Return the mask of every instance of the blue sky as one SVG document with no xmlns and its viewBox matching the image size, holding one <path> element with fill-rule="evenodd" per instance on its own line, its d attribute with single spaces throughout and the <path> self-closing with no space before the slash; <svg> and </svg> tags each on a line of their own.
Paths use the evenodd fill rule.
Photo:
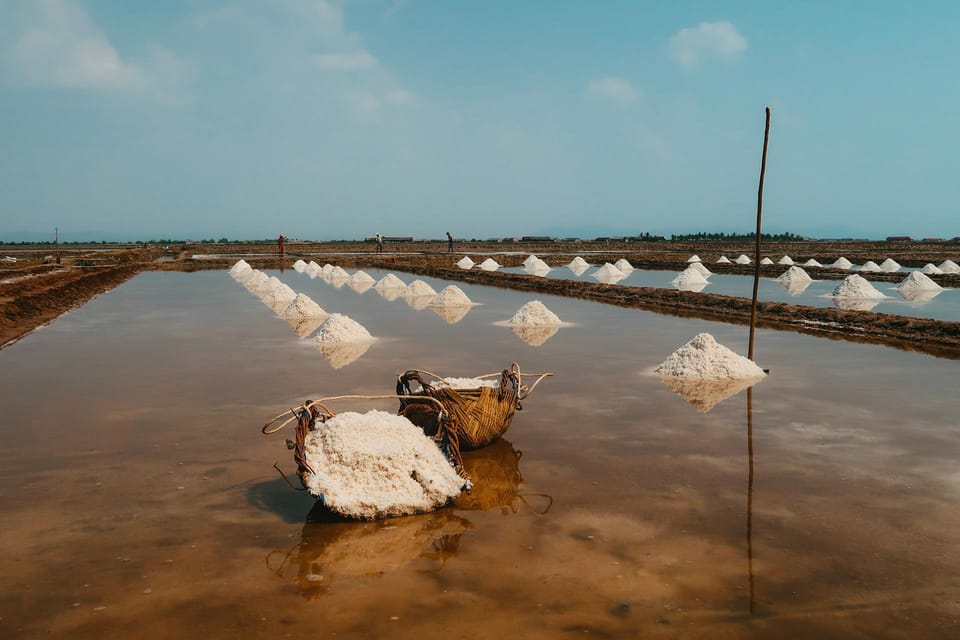
<svg viewBox="0 0 960 640">
<path fill-rule="evenodd" d="M 960 142 L 960 2 L 644 2 L 321 0 L 131 2 L 127 0 L 0 0 L 0 239 L 14 239 L 18 232 L 96 233 L 110 239 L 187 237 L 352 239 L 374 234 L 487 238 L 528 234 L 593 235 L 751 230 L 755 213 L 764 106 L 773 111 L 765 200 L 765 229 L 825 237 L 960 236 L 958 161 Z"/>
</svg>

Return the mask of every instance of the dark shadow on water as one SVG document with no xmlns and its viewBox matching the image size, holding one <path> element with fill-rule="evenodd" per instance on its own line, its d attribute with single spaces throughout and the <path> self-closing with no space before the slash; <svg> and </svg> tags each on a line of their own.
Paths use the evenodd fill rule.
<svg viewBox="0 0 960 640">
<path fill-rule="evenodd" d="M 277 477 L 276 479 L 254 484 L 247 489 L 247 500 L 249 504 L 263 511 L 274 513 L 282 518 L 284 522 L 292 524 L 303 521 L 304 514 L 311 511 L 316 502 L 315 498 L 305 491 L 297 491 L 291 488 L 283 478 Z M 295 477 L 293 482 L 298 483 Z"/>
</svg>

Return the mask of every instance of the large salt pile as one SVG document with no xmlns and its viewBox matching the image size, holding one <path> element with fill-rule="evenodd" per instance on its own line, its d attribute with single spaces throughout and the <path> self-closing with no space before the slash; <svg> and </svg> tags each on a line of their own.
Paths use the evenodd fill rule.
<svg viewBox="0 0 960 640">
<path fill-rule="evenodd" d="M 943 289 L 940 285 L 921 272 L 917 271 L 909 274 L 897 287 L 902 293 L 908 292 L 911 293 L 918 291 L 938 291 Z"/>
<path fill-rule="evenodd" d="M 697 263 L 701 262 L 701 258 L 698 255 L 694 254 L 687 259 L 687 263 Z"/>
<path fill-rule="evenodd" d="M 333 266 L 329 272 L 328 279 L 333 281 L 342 280 L 344 281 L 350 279 L 350 274 L 343 269 L 339 266 Z"/>
<path fill-rule="evenodd" d="M 761 265 L 773 265 L 774 263 L 772 259 L 768 257 L 764 257 L 760 262 Z"/>
<path fill-rule="evenodd" d="M 836 298 L 847 298 L 873 300 L 887 297 L 875 288 L 865 279 L 857 274 L 851 274 L 838 286 L 834 290 L 832 295 Z"/>
<path fill-rule="evenodd" d="M 296 292 L 287 285 L 275 277 L 270 277 L 269 288 L 265 290 L 261 297 L 262 301 L 268 306 L 279 312 L 285 309 L 296 297 Z"/>
<path fill-rule="evenodd" d="M 696 269 L 691 266 L 686 269 L 670 282 L 670 283 L 679 289 L 684 290 L 688 287 L 699 285 L 704 285 L 708 283 L 705 277 Z"/>
<path fill-rule="evenodd" d="M 949 259 L 948 258 L 937 267 L 945 274 L 955 274 L 960 273 L 960 265 Z"/>
<path fill-rule="evenodd" d="M 762 369 L 749 359 L 716 342 L 710 333 L 700 333 L 689 342 L 673 353 L 654 370 L 660 376 L 702 380 L 733 380 L 760 379 L 766 375 Z"/>
<path fill-rule="evenodd" d="M 322 274 L 324 278 L 328 278 L 333 271 L 334 267 L 330 263 L 325 263 L 322 268 Z"/>
<path fill-rule="evenodd" d="M 402 280 L 392 273 L 387 274 L 374 284 L 374 288 L 377 290 L 396 289 L 404 289 L 407 285 Z"/>
<path fill-rule="evenodd" d="M 546 275 L 551 269 L 547 263 L 538 258 L 525 267 L 525 270 L 531 275 L 539 276 L 541 277 Z"/>
<path fill-rule="evenodd" d="M 731 263 L 731 261 L 726 256 L 722 256 L 715 262 L 726 264 Z"/>
<path fill-rule="evenodd" d="M 895 272 L 901 270 L 901 265 L 891 258 L 887 258 L 884 262 L 880 264 L 880 268 L 884 271 L 889 272 Z"/>
<path fill-rule="evenodd" d="M 872 261 L 866 261 L 859 269 L 860 271 L 871 272 L 877 272 L 882 271 L 881 267 Z"/>
<path fill-rule="evenodd" d="M 248 263 L 244 259 L 240 259 L 229 269 L 229 273 L 232 277 L 237 278 L 246 274 L 247 274 L 253 270 Z"/>
<path fill-rule="evenodd" d="M 531 265 L 536 263 L 539 259 L 536 255 L 531 254 L 522 263 L 525 268 L 529 268 Z"/>
<path fill-rule="evenodd" d="M 776 279 L 791 295 L 797 295 L 807 289 L 812 281 L 812 278 L 800 267 L 792 265 L 789 269 Z"/>
<path fill-rule="evenodd" d="M 606 263 L 591 275 L 593 277 L 604 284 L 614 284 L 627 276 L 611 263 Z"/>
<path fill-rule="evenodd" d="M 254 293 L 258 293 L 266 290 L 271 287 L 270 282 L 270 278 L 264 272 L 257 270 L 252 270 L 248 277 L 243 280 L 244 286 L 250 291 Z"/>
<path fill-rule="evenodd" d="M 314 279 L 317 277 L 322 276 L 322 268 L 315 262 L 311 261 L 308 265 L 304 272 L 312 279 Z"/>
<path fill-rule="evenodd" d="M 749 264 L 752 262 L 750 258 L 744 254 L 742 254 L 734 261 L 738 264 Z"/>
<path fill-rule="evenodd" d="M 415 280 L 404 289 L 402 293 L 403 297 L 408 299 L 412 298 L 431 297 L 435 296 L 437 292 L 425 282 L 421 280 Z"/>
<path fill-rule="evenodd" d="M 456 264 L 459 268 L 467 270 L 472 268 L 475 264 L 473 260 L 467 256 L 462 257 Z"/>
<path fill-rule="evenodd" d="M 841 256 L 834 262 L 829 266 L 833 268 L 844 269 L 848 269 L 852 266 L 852 262 L 845 258 L 846 257 Z"/>
<path fill-rule="evenodd" d="M 473 304 L 469 298 L 461 289 L 454 285 L 449 285 L 431 299 L 428 306 L 437 307 L 448 307 L 469 306 Z"/>
<path fill-rule="evenodd" d="M 793 265 L 794 263 L 793 259 L 789 256 L 785 255 L 777 261 L 777 264 L 784 265 Z"/>
<path fill-rule="evenodd" d="M 577 256 L 567 265 L 570 269 L 581 268 L 586 268 L 590 266 L 588 262 L 581 257 Z"/>
<path fill-rule="evenodd" d="M 316 318 L 325 317 L 328 315 L 318 304 L 305 294 L 299 293 L 280 314 L 281 318 L 292 321 L 296 321 L 307 318 Z"/>
<path fill-rule="evenodd" d="M 298 272 L 302 273 L 306 268 L 308 266 L 306 262 L 299 258 L 293 265 L 293 269 Z"/>
<path fill-rule="evenodd" d="M 491 258 L 486 258 L 479 266 L 480 269 L 486 271 L 495 271 L 500 268 L 501 265 L 495 260 Z"/>
<path fill-rule="evenodd" d="M 614 263 L 615 267 L 625 274 L 629 273 L 631 271 L 635 270 L 631 263 L 625 259 L 621 258 Z"/>
<path fill-rule="evenodd" d="M 358 294 L 362 294 L 371 288 L 375 284 L 375 279 L 364 271 L 359 270 L 350 277 L 347 282 L 348 286 Z"/>
<path fill-rule="evenodd" d="M 326 344 L 361 343 L 368 343 L 374 340 L 367 329 L 354 320 L 345 315 L 334 313 L 329 316 L 320 327 L 316 336 L 316 342 Z"/>
<path fill-rule="evenodd" d="M 921 270 L 922 273 L 929 275 L 940 275 L 944 273 L 940 268 L 935 265 L 931 263 L 927 263 Z"/>
<path fill-rule="evenodd" d="M 824 266 L 815 259 L 811 258 L 810 257 L 803 265 L 803 266 L 810 267 L 817 267 L 821 268 Z"/>
<path fill-rule="evenodd" d="M 465 482 L 455 471 L 435 443 L 418 427 L 404 417 L 381 411 L 370 411 L 364 414 L 346 412 L 338 414 L 307 435 L 304 450 L 306 460 L 311 470 L 304 477 L 308 491 L 316 497 L 322 498 L 327 508 L 349 517 L 370 519 L 426 512 L 441 507 L 464 488 Z"/>
<path fill-rule="evenodd" d="M 561 325 L 562 322 L 558 316 L 551 311 L 539 300 L 534 300 L 524 304 L 506 324 L 513 325 L 536 326 L 554 325 Z"/>
<path fill-rule="evenodd" d="M 707 277 L 713 274 L 702 262 L 695 262 L 693 263 L 689 263 L 688 269 L 693 269 L 699 272 L 702 276 Z"/>
</svg>

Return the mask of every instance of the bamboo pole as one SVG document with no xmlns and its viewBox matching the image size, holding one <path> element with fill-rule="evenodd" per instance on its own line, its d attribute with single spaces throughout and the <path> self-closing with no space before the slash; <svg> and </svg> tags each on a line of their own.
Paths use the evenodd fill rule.
<svg viewBox="0 0 960 640">
<path fill-rule="evenodd" d="M 754 348 L 758 301 L 758 291 L 760 272 L 760 263 L 763 191 L 770 126 L 770 107 L 765 108 L 765 127 L 759 183 L 758 192 L 754 266 L 755 264 L 749 339 L 748 358 L 754 361 Z"/>
</svg>

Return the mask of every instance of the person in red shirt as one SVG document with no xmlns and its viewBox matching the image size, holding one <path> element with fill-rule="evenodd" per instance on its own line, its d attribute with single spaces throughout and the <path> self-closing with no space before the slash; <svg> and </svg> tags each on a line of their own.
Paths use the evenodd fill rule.
<svg viewBox="0 0 960 640">
<path fill-rule="evenodd" d="M 280 234 L 277 241 L 278 245 L 279 255 L 282 257 L 284 254 L 284 243 L 286 239 L 284 235 Z"/>
</svg>

